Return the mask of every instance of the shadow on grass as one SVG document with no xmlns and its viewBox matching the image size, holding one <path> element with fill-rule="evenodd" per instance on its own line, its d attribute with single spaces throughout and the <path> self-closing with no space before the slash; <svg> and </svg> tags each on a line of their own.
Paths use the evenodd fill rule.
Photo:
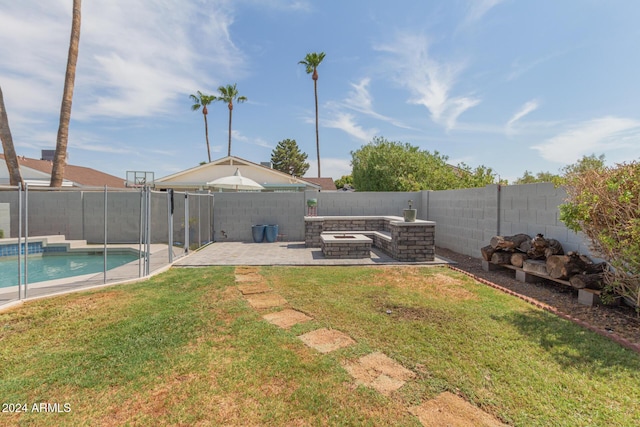
<svg viewBox="0 0 640 427">
<path fill-rule="evenodd" d="M 612 367 L 637 372 L 640 368 L 640 357 L 635 353 L 606 338 L 580 326 L 546 312 L 532 309 L 522 312 L 511 312 L 500 317 L 500 321 L 505 321 L 515 326 L 523 335 L 527 339 L 537 344 L 560 363 L 564 368 L 587 369 L 594 375 L 610 376 Z"/>
</svg>

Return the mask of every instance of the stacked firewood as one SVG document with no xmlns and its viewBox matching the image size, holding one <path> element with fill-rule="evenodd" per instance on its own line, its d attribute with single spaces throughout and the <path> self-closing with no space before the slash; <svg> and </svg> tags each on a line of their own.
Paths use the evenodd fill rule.
<svg viewBox="0 0 640 427">
<path fill-rule="evenodd" d="M 604 272 L 606 267 L 606 263 L 595 263 L 585 256 L 573 251 L 565 253 L 560 242 L 555 239 L 547 239 L 541 233 L 532 238 L 526 234 L 517 234 L 512 236 L 495 236 L 491 239 L 490 244 L 480 249 L 483 259 L 494 264 L 506 265 L 512 265 L 519 268 L 542 275 L 546 275 L 553 279 L 568 281 L 573 288 L 580 289 L 584 288 L 595 289 L 602 289 L 604 285 Z"/>
</svg>

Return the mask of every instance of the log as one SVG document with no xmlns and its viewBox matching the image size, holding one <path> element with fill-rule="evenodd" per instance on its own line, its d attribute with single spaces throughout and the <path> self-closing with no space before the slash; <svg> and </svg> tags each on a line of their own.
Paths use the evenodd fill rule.
<svg viewBox="0 0 640 427">
<path fill-rule="evenodd" d="M 525 260 L 529 258 L 528 257 L 525 253 L 518 252 L 514 252 L 516 253 L 511 254 L 510 261 L 511 264 L 517 267 L 522 267 Z"/>
<path fill-rule="evenodd" d="M 510 264 L 511 254 L 512 253 L 500 251 L 497 251 L 492 254 L 491 259 L 491 263 L 498 264 Z"/>
<path fill-rule="evenodd" d="M 587 274 L 599 274 L 604 273 L 607 269 L 607 265 L 605 262 L 595 263 L 591 263 L 593 262 L 589 263 L 591 264 L 587 263 L 585 270 L 586 275 Z"/>
<path fill-rule="evenodd" d="M 555 279 L 567 280 L 573 275 L 581 273 L 585 270 L 586 266 L 584 262 L 576 252 L 570 252 L 566 255 L 552 255 L 546 259 L 546 268 L 549 276 Z"/>
<path fill-rule="evenodd" d="M 544 276 L 549 276 L 546 269 L 546 265 L 545 261 L 528 259 L 523 262 L 523 271 L 533 273 Z"/>
<path fill-rule="evenodd" d="M 489 245 L 481 248 L 481 252 L 482 256 L 485 261 L 491 261 L 491 258 L 495 250 L 491 245 Z"/>
<path fill-rule="evenodd" d="M 600 290 L 604 288 L 604 277 L 602 273 L 597 274 L 577 274 L 570 277 L 569 281 L 572 287 L 579 289 L 585 289 L 583 288 L 591 289 Z"/>
<path fill-rule="evenodd" d="M 531 239 L 529 235 L 523 234 L 517 234 L 513 236 L 496 236 L 492 237 L 490 242 L 490 246 L 497 250 L 499 249 L 513 252 L 516 248 L 520 246 L 522 243 Z"/>
<path fill-rule="evenodd" d="M 531 241 L 530 239 L 521 243 L 519 247 L 516 249 L 526 254 L 531 248 Z"/>
<path fill-rule="evenodd" d="M 562 246 L 558 240 L 554 239 L 546 239 L 543 234 L 537 234 L 536 237 L 531 240 L 531 246 L 527 253 L 531 259 L 544 259 L 549 257 L 553 255 L 560 255 L 564 254 Z"/>
</svg>

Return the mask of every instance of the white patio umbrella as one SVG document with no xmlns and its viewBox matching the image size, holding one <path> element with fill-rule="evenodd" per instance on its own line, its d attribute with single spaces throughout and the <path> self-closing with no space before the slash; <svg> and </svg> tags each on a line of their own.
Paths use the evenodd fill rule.
<svg viewBox="0 0 640 427">
<path fill-rule="evenodd" d="M 249 178 L 242 176 L 238 167 L 232 176 L 227 176 L 216 179 L 207 183 L 208 186 L 216 188 L 222 188 L 240 190 L 260 190 L 265 188 L 255 181 Z"/>
</svg>

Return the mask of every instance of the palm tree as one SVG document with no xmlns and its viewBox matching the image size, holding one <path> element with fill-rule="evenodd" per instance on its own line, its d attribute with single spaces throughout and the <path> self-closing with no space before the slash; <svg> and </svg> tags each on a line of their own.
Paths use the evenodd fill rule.
<svg viewBox="0 0 640 427">
<path fill-rule="evenodd" d="M 23 184 L 18 161 L 13 142 L 9 126 L 8 118 L 5 107 L 2 91 L 0 87 L 0 138 L 2 146 L 6 165 L 9 173 L 10 185 L 15 186 Z"/>
<path fill-rule="evenodd" d="M 216 100 L 225 102 L 228 104 L 229 114 L 228 146 L 228 156 L 232 155 L 231 154 L 231 139 L 232 119 L 233 103 L 234 99 L 237 103 L 241 103 L 247 101 L 247 98 L 244 96 L 239 96 L 235 83 L 232 85 L 220 86 L 218 89 L 220 96 L 216 97 Z"/>
<path fill-rule="evenodd" d="M 207 106 L 217 99 L 216 97 L 211 95 L 206 95 L 197 90 L 197 96 L 192 94 L 191 93 L 190 97 L 195 103 L 191 106 L 192 111 L 196 111 L 202 108 L 202 113 L 204 118 L 205 128 L 206 143 L 207 145 L 208 161 L 211 162 L 211 158 L 209 141 L 208 134 L 208 126 L 207 117 L 208 111 Z"/>
<path fill-rule="evenodd" d="M 309 53 L 306 55 L 304 60 L 299 61 L 299 64 L 305 65 L 307 74 L 312 74 L 312 78 L 314 82 L 315 106 L 316 130 L 316 145 L 317 151 L 318 173 L 318 178 L 321 178 L 320 163 L 319 136 L 318 125 L 318 107 L 317 84 L 318 77 L 317 68 L 325 57 L 325 52 L 320 52 L 319 54 L 314 52 L 315 53 Z"/>
<path fill-rule="evenodd" d="M 50 185 L 52 187 L 61 187 L 62 185 L 66 164 L 69 124 L 70 120 L 75 77 L 76 67 L 78 55 L 81 21 L 81 0 L 73 0 L 73 7 L 72 24 L 68 56 L 61 108 L 59 126 L 55 153 L 53 163 Z"/>
</svg>

